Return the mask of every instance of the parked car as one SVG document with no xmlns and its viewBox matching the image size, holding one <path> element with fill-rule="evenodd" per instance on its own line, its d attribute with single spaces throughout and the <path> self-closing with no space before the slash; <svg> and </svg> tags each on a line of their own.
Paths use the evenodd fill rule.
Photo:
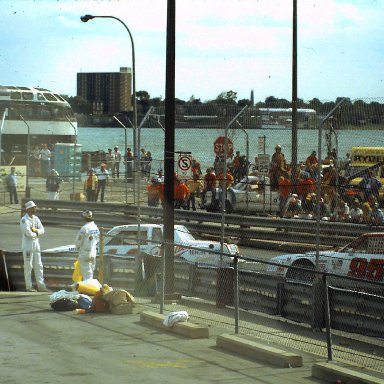
<svg viewBox="0 0 384 384">
<path fill-rule="evenodd" d="M 323 251 L 319 252 L 319 270 L 327 272 L 380 282 L 384 282 L 384 233 L 366 233 L 339 249 L 334 251 Z M 287 280 L 292 280 L 309 282 L 313 281 L 315 276 L 314 271 L 316 263 L 316 252 L 312 251 L 304 254 L 290 254 L 273 257 L 270 261 L 274 263 L 286 265 L 288 267 L 273 265 L 268 265 L 267 272 L 277 275 L 285 276 Z M 299 267 L 307 269 L 305 270 L 300 270 L 289 267 Z"/>
<path fill-rule="evenodd" d="M 136 224 L 116 226 L 106 233 L 104 240 L 104 255 L 114 255 L 120 257 L 135 256 L 138 252 L 140 242 L 140 253 L 157 257 L 160 256 L 160 247 L 163 240 L 163 225 L 159 224 L 141 224 L 140 227 Z M 221 261 L 219 254 L 208 251 L 215 251 L 219 252 L 221 249 L 221 243 L 216 241 L 198 240 L 191 234 L 187 227 L 180 225 L 175 225 L 174 230 L 174 237 L 175 249 L 174 247 L 175 258 L 183 258 L 189 262 L 202 264 L 219 265 Z M 223 243 L 223 248 L 225 255 L 222 259 L 223 263 L 227 264 L 233 261 L 233 256 L 239 253 L 238 245 L 234 244 Z M 44 252 L 76 252 L 75 244 L 44 250 Z"/>
<path fill-rule="evenodd" d="M 259 176 L 249 175 L 248 177 L 244 177 L 241 181 L 228 190 L 225 201 L 226 212 L 229 213 L 243 212 L 274 213 L 278 212 L 279 208 L 279 192 L 271 189 L 269 176 Z M 207 211 L 220 211 L 221 207 L 221 188 L 216 188 L 216 201 L 206 207 Z"/>
</svg>

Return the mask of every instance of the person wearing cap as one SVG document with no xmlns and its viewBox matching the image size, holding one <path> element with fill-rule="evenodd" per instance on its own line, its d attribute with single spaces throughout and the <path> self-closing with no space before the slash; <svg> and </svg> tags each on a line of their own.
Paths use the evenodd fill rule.
<svg viewBox="0 0 384 384">
<path fill-rule="evenodd" d="M 55 169 L 52 169 L 49 174 L 46 180 L 46 187 L 47 195 L 48 199 L 53 200 L 58 200 L 59 198 L 59 193 L 60 185 L 62 180 L 60 179 L 59 174 Z"/>
<path fill-rule="evenodd" d="M 85 223 L 78 232 L 75 242 L 76 247 L 78 251 L 78 260 L 80 264 L 80 268 L 83 281 L 85 281 L 93 278 L 93 273 L 96 265 L 97 245 L 99 240 L 100 232 L 98 228 L 93 219 L 92 211 L 84 210 L 81 215 L 85 221 Z"/>
<path fill-rule="evenodd" d="M 115 146 L 114 149 L 114 160 L 113 164 L 112 177 L 115 178 L 119 178 L 120 164 L 121 158 L 121 154 L 117 146 Z"/>
<path fill-rule="evenodd" d="M 41 259 L 41 254 L 39 240 L 39 236 L 43 235 L 45 231 L 40 219 L 35 215 L 36 209 L 36 205 L 33 201 L 29 201 L 25 204 L 26 214 L 21 218 L 20 227 L 22 235 L 22 248 L 24 263 L 24 275 L 26 291 L 30 292 L 37 291 L 33 288 L 32 281 L 32 270 L 33 268 L 38 291 L 46 292 L 47 290 L 44 280 L 43 273 L 43 265 Z"/>
</svg>

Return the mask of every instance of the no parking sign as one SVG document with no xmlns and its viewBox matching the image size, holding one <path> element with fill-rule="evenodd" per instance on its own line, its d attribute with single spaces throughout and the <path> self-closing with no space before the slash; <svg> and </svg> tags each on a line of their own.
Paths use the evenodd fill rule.
<svg viewBox="0 0 384 384">
<path fill-rule="evenodd" d="M 186 179 L 190 179 L 192 176 L 192 155 L 180 154 L 178 160 L 178 171 L 177 171 L 179 178 Z"/>
</svg>

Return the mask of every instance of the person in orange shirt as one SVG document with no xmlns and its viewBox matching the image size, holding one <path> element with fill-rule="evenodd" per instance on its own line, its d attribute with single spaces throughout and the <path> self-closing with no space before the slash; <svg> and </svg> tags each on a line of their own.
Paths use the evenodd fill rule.
<svg viewBox="0 0 384 384">
<path fill-rule="evenodd" d="M 94 169 L 90 169 L 88 173 L 88 175 L 84 183 L 84 192 L 86 193 L 87 201 L 91 201 L 95 202 L 96 200 L 96 195 L 98 184 L 98 179 L 95 173 Z"/>
<path fill-rule="evenodd" d="M 195 174 L 200 175 L 202 174 L 201 167 L 200 163 L 194 158 L 193 157 L 191 166 L 192 170 L 192 174 L 194 175 Z"/>
<path fill-rule="evenodd" d="M 225 181 L 226 185 L 226 190 L 229 190 L 232 185 L 234 182 L 234 178 L 231 173 L 229 169 L 227 169 Z M 222 189 L 223 185 L 223 173 L 221 173 L 217 178 L 217 180 L 219 181 L 219 185 Z"/>
<path fill-rule="evenodd" d="M 160 202 L 163 189 L 163 185 L 157 177 L 153 177 L 151 180 L 151 183 L 147 185 L 147 188 L 148 206 L 156 207 L 158 206 Z"/>
<path fill-rule="evenodd" d="M 291 181 L 289 177 L 280 176 L 278 181 L 279 199 L 279 211 L 280 217 L 284 217 L 284 209 L 290 196 L 291 190 Z"/>
<path fill-rule="evenodd" d="M 306 168 L 306 171 L 314 178 L 318 177 L 317 176 L 317 173 L 318 159 L 316 155 L 316 151 L 312 151 L 311 155 L 307 157 L 305 164 Z"/>
<path fill-rule="evenodd" d="M 302 201 L 310 194 L 314 192 L 315 192 L 315 181 L 312 177 L 308 177 L 307 173 L 304 173 L 300 179 L 298 183 L 297 189 L 297 193 L 299 197 Z"/>
<path fill-rule="evenodd" d="M 226 191 L 228 191 L 234 182 L 234 178 L 231 173 L 229 169 L 227 169 L 225 181 Z M 222 194 L 224 182 L 223 177 L 223 173 L 221 173 L 217 178 L 219 185 L 220 188 L 219 197 L 218 197 L 221 202 L 222 199 Z"/>
<path fill-rule="evenodd" d="M 204 186 L 201 195 L 201 208 L 204 209 L 206 204 L 206 195 L 207 191 L 212 193 L 211 202 L 213 204 L 216 198 L 216 176 L 213 170 L 213 168 L 208 168 L 204 177 Z"/>
<path fill-rule="evenodd" d="M 175 209 L 185 208 L 185 204 L 189 196 L 189 192 L 188 188 L 185 183 L 184 183 L 176 176 L 175 175 L 174 182 L 174 204 Z"/>
</svg>

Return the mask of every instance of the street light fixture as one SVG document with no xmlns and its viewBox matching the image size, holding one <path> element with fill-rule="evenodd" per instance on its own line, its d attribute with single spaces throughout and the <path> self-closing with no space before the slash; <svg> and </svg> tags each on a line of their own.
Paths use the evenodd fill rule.
<svg viewBox="0 0 384 384">
<path fill-rule="evenodd" d="M 134 119 L 133 126 L 134 124 L 133 135 L 133 141 L 134 155 L 138 160 L 138 154 L 139 148 L 137 147 L 138 139 L 139 134 L 137 128 L 137 114 L 136 91 L 136 81 L 135 60 L 135 56 L 134 41 L 131 33 L 127 25 L 120 19 L 114 16 L 100 15 L 97 16 L 88 14 L 80 17 L 82 22 L 87 22 L 95 18 L 107 18 L 114 19 L 120 22 L 124 26 L 128 33 L 130 38 L 131 43 L 132 57 L 132 79 L 133 85 L 132 83 L 133 101 L 133 111 Z"/>
</svg>

